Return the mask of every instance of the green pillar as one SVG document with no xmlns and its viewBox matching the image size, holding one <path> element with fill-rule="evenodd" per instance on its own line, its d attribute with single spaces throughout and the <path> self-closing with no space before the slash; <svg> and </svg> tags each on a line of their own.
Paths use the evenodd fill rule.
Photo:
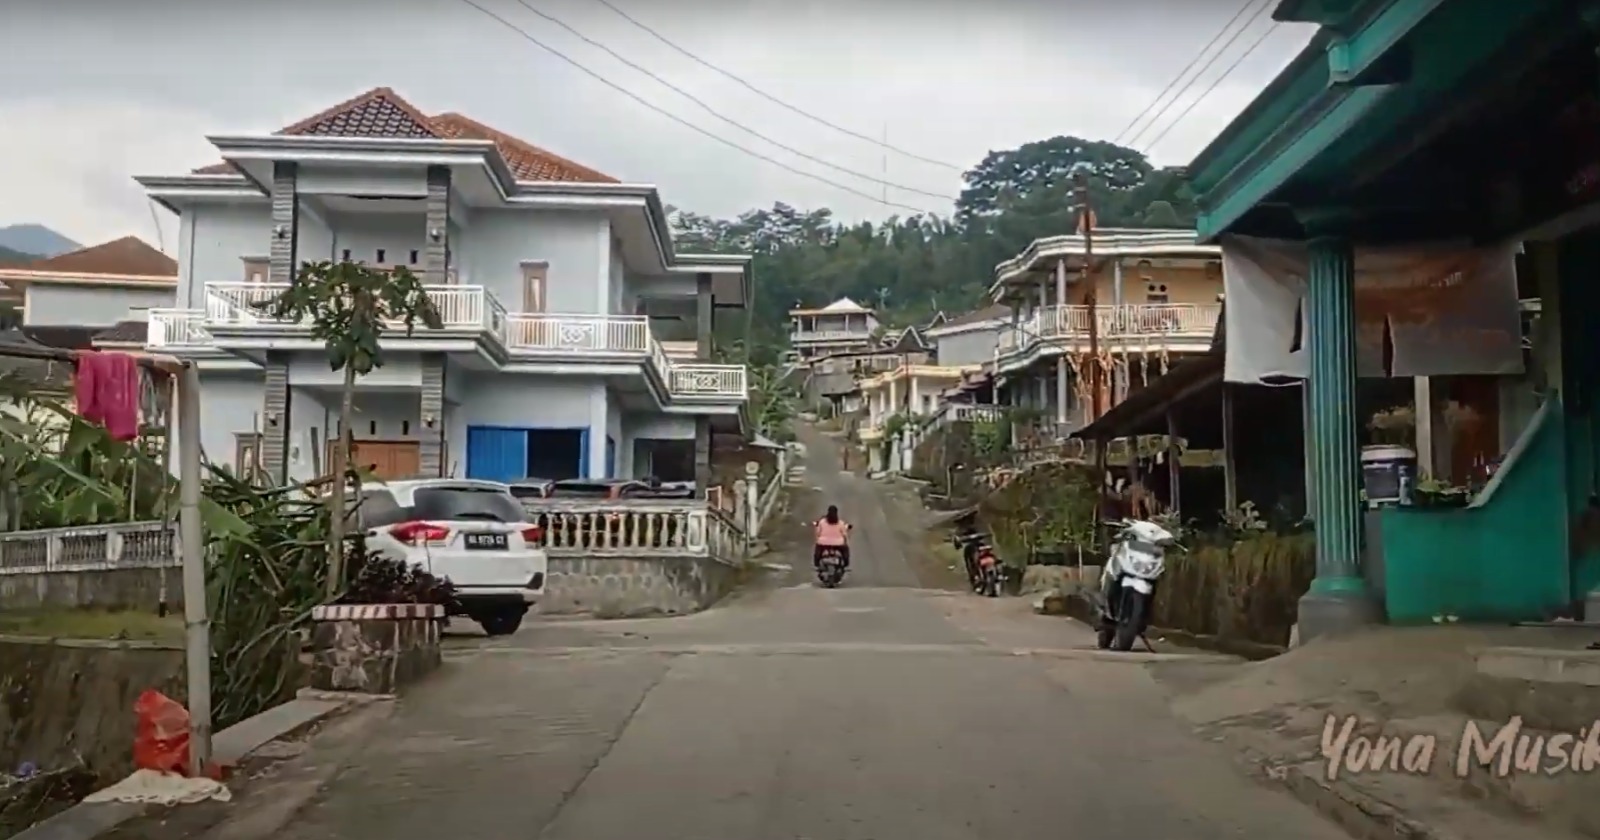
<svg viewBox="0 0 1600 840">
<path fill-rule="evenodd" d="M 1361 534 L 1360 467 L 1355 400 L 1356 384 L 1356 326 L 1354 306 L 1354 262 L 1351 242 L 1345 237 L 1320 236 L 1309 241 L 1306 307 L 1306 345 L 1309 358 L 1306 407 L 1308 415 L 1311 480 L 1314 490 L 1309 501 L 1315 533 L 1316 576 L 1299 606 L 1300 641 L 1370 623 L 1375 612 L 1361 570 Z"/>
</svg>

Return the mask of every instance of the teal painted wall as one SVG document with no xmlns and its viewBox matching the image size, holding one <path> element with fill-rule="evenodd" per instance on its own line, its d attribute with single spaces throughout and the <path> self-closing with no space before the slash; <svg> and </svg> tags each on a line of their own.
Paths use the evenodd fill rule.
<svg viewBox="0 0 1600 840">
<path fill-rule="evenodd" d="M 1546 620 L 1567 607 L 1570 601 L 1566 507 L 1559 502 L 1566 490 L 1567 451 L 1562 406 L 1557 397 L 1540 411 L 1501 469 L 1498 482 L 1478 507 L 1450 510 L 1389 509 L 1382 512 L 1381 523 L 1386 571 L 1385 604 L 1390 624 L 1428 623 L 1437 615 L 1454 615 L 1465 621 Z"/>
<path fill-rule="evenodd" d="M 1600 372 L 1600 284 L 1600 231 L 1583 230 L 1562 240 L 1558 252 L 1560 347 L 1562 357 L 1561 384 L 1567 431 L 1566 464 L 1567 513 L 1574 522 L 1592 506 L 1600 503 Z M 1600 586 L 1600 545 L 1573 545 L 1571 565 L 1571 586 L 1575 599 Z"/>
</svg>

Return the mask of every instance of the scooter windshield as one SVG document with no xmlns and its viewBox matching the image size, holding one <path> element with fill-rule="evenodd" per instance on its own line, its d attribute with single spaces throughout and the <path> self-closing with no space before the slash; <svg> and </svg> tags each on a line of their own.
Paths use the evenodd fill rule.
<svg viewBox="0 0 1600 840">
<path fill-rule="evenodd" d="M 1157 543 L 1136 539 L 1129 539 L 1128 546 L 1131 551 L 1140 552 L 1156 557 L 1162 557 L 1164 554 L 1164 547 Z"/>
</svg>

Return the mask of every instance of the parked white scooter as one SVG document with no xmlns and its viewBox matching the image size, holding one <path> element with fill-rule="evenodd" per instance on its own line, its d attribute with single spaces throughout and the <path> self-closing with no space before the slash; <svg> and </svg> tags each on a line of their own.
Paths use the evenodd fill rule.
<svg viewBox="0 0 1600 840">
<path fill-rule="evenodd" d="M 1166 549 L 1175 547 L 1182 550 L 1174 535 L 1155 523 L 1141 520 L 1124 520 L 1107 524 L 1115 530 L 1110 552 L 1101 575 L 1097 640 L 1099 648 L 1130 651 L 1135 641 L 1141 638 L 1148 627 L 1157 583 L 1164 571 L 1164 558 Z"/>
</svg>

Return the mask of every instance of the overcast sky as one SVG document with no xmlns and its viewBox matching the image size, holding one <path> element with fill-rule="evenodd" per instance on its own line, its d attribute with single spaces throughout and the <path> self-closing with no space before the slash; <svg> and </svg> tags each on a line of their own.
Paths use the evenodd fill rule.
<svg viewBox="0 0 1600 840">
<path fill-rule="evenodd" d="M 944 213 L 960 187 L 960 171 L 890 152 L 797 115 L 672 49 L 595 0 L 523 0 L 691 93 L 725 116 L 811 156 L 869 178 L 852 176 L 779 148 L 741 131 L 513 0 L 474 0 L 597 74 L 719 137 L 855 191 L 799 176 L 677 124 L 557 58 L 461 0 L 5 0 L 0 50 L 0 223 L 41 222 L 87 244 L 131 233 L 153 241 L 156 223 L 133 174 L 178 174 L 218 159 L 205 134 L 269 132 L 377 85 L 390 86 L 428 114 L 454 110 L 621 179 L 658 185 L 666 203 L 723 216 L 781 201 L 803 207 L 826 206 L 848 219 L 907 212 L 881 204 L 885 180 L 934 195 L 887 187 L 888 201 Z M 968 3 L 897 0 L 610 1 L 690 52 L 799 109 L 920 156 L 965 168 L 989 152 L 1060 134 L 1114 140 L 1239 9 L 1241 0 L 988 0 Z M 1268 0 L 1256 0 L 1252 24 L 1142 138 L 1119 138 L 1164 165 L 1187 162 L 1300 50 L 1312 29 L 1267 21 Z M 1265 31 L 1267 39 L 1180 122 L 1176 118 Z M 162 212 L 166 244 L 173 247 L 175 222 Z"/>
</svg>

